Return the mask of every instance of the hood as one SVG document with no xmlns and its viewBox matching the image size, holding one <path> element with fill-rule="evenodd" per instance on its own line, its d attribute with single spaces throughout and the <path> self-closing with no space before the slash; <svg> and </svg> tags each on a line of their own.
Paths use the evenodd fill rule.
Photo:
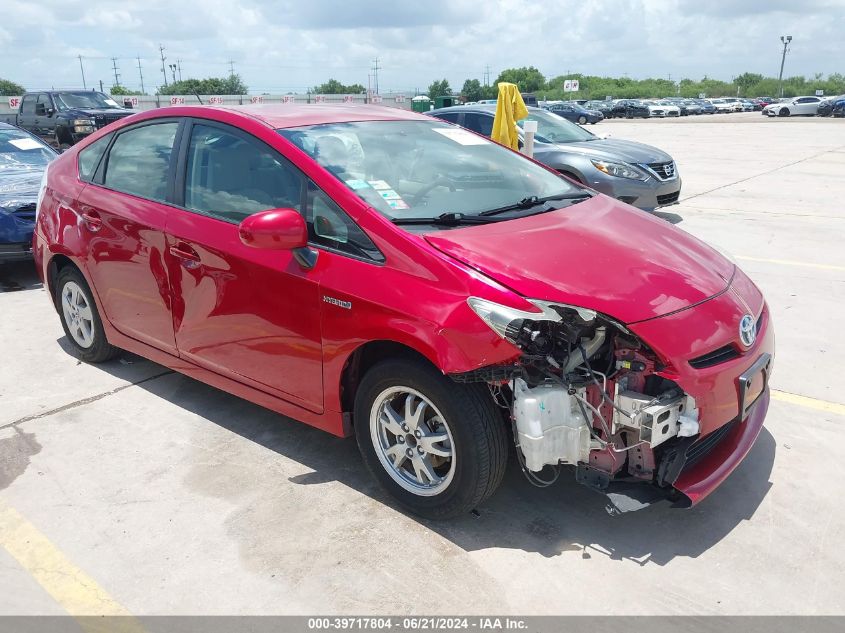
<svg viewBox="0 0 845 633">
<path fill-rule="evenodd" d="M 0 213 L 12 211 L 22 206 L 35 203 L 37 199 L 41 180 L 45 167 L 43 165 L 35 166 L 20 165 L 20 166 L 0 168 Z"/>
<path fill-rule="evenodd" d="M 660 162 L 667 162 L 673 160 L 668 154 L 654 147 L 633 141 L 614 139 L 595 139 L 597 140 L 557 144 L 543 144 L 541 150 L 538 146 L 538 154 L 549 148 L 567 153 L 577 153 L 591 158 L 615 161 L 622 160 L 626 162 L 645 164 Z"/>
<path fill-rule="evenodd" d="M 434 247 L 526 297 L 570 304 L 599 311 L 624 323 L 632 323 L 668 314 L 701 302 L 725 290 L 734 272 L 734 265 L 710 247 L 669 223 L 600 194 L 587 201 L 560 210 L 514 220 L 430 233 L 424 237 Z"/>
</svg>

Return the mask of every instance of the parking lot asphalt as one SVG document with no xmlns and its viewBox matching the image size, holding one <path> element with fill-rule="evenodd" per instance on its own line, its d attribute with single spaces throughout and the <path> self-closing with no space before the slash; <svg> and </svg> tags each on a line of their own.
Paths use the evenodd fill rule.
<svg viewBox="0 0 845 633">
<path fill-rule="evenodd" d="M 768 119 L 749 113 L 664 120 L 610 120 L 588 129 L 655 145 L 674 155 L 684 182 L 680 204 L 659 211 L 663 218 L 729 252 L 763 290 L 771 306 L 778 344 L 771 406 L 764 431 L 746 460 L 718 491 L 691 511 L 659 506 L 614 518 L 606 514 L 602 497 L 578 485 L 566 473 L 552 489 L 533 489 L 512 462 L 501 490 L 473 516 L 442 523 L 423 522 L 396 510 L 364 470 L 353 440 L 339 440 L 131 355 L 97 367 L 82 364 L 69 354 L 60 323 L 29 264 L 0 266 L 3 362 L 0 366 L 0 614 L 124 613 L 163 614 L 463 613 L 468 614 L 843 614 L 845 553 L 837 538 L 845 529 L 845 511 L 840 503 L 845 470 L 838 453 L 845 424 L 845 381 L 840 363 L 845 359 L 845 247 L 845 121 L 822 119 Z"/>
</svg>

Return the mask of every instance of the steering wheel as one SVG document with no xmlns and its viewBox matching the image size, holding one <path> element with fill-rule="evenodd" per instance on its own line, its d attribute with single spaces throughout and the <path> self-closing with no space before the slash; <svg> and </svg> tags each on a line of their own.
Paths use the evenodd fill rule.
<svg viewBox="0 0 845 633">
<path fill-rule="evenodd" d="M 413 207 L 421 203 L 430 192 L 437 187 L 443 185 L 447 185 L 451 192 L 455 190 L 452 178 L 442 174 L 438 174 L 436 178 L 410 197 L 410 202 Z"/>
</svg>

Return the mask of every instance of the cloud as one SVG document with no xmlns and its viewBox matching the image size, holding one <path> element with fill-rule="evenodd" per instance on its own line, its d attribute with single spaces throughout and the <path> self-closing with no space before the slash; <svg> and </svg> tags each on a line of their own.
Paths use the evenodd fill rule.
<svg viewBox="0 0 845 633">
<path fill-rule="evenodd" d="M 26 86 L 68 88 L 81 86 L 78 55 L 82 54 L 87 86 L 113 83 L 112 57 L 116 57 L 122 83 L 139 88 L 138 56 L 148 92 L 163 81 L 159 45 L 165 46 L 166 65 L 179 60 L 184 78 L 227 75 L 229 59 L 252 91 L 281 92 L 304 89 L 333 77 L 345 83 L 367 84 L 375 56 L 380 59 L 379 85 L 383 89 L 424 89 L 434 78 L 446 78 L 456 87 L 468 78 L 482 79 L 489 64 L 492 80 L 505 67 L 534 65 L 549 77 L 572 73 L 683 78 L 708 76 L 729 79 L 745 71 L 776 75 L 779 68 L 782 33 L 794 35 L 786 70 L 787 75 L 841 72 L 845 49 L 840 26 L 845 20 L 845 1 L 785 0 L 720 2 L 696 0 L 664 0 L 660 4 L 644 0 L 428 0 L 423 2 L 371 0 L 181 0 L 179 4 L 166 0 L 5 0 L 0 36 L 4 57 L 3 75 Z"/>
</svg>

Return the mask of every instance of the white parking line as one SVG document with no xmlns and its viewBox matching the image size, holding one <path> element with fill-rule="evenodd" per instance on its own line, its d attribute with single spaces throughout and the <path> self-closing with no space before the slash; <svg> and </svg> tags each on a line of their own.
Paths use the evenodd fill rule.
<svg viewBox="0 0 845 633">
<path fill-rule="evenodd" d="M 746 261 L 792 266 L 806 267 L 827 270 L 845 271 L 845 266 L 841 266 L 828 264 L 822 264 L 810 262 L 806 262 L 791 260 L 787 260 L 763 258 L 749 256 L 735 255 L 735 259 Z"/>
</svg>

